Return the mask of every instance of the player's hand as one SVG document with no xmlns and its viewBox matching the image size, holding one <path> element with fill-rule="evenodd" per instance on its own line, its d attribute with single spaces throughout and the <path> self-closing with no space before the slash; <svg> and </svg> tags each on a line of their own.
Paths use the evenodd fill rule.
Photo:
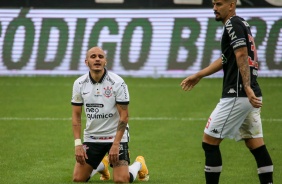
<svg viewBox="0 0 282 184">
<path fill-rule="evenodd" d="M 87 155 L 84 149 L 83 150 L 83 145 L 77 145 L 79 146 L 75 146 L 75 153 L 76 161 L 82 165 L 84 165 L 86 163 L 85 160 L 86 159 L 88 159 Z"/>
<path fill-rule="evenodd" d="M 245 91 L 248 97 L 249 101 L 253 107 L 258 108 L 262 107 L 262 102 L 260 98 L 256 97 L 252 89 L 250 88 L 252 87 L 249 87 L 245 88 Z"/>
<path fill-rule="evenodd" d="M 109 162 L 113 165 L 115 165 L 119 160 L 119 144 L 113 144 L 109 152 L 108 158 L 109 156 Z"/>
<path fill-rule="evenodd" d="M 182 81 L 180 85 L 182 88 L 182 90 L 187 91 L 189 91 L 193 89 L 193 88 L 201 79 L 200 77 L 196 76 L 196 74 L 189 76 Z"/>
</svg>

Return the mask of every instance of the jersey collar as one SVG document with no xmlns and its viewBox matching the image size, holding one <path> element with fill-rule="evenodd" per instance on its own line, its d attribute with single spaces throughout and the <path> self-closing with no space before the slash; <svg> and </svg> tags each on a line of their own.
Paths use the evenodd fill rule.
<svg viewBox="0 0 282 184">
<path fill-rule="evenodd" d="M 92 83 L 94 84 L 98 83 L 102 83 L 107 73 L 106 67 L 105 69 L 104 67 L 104 72 L 100 80 L 98 81 L 100 82 L 96 82 L 91 76 L 90 71 L 89 72 L 89 77 Z"/>
</svg>

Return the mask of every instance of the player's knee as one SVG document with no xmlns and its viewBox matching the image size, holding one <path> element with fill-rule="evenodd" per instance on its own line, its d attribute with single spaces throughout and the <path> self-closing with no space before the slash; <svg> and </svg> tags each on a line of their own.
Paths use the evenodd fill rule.
<svg viewBox="0 0 282 184">
<path fill-rule="evenodd" d="M 246 147 L 251 150 L 258 148 L 264 145 L 264 143 L 263 138 L 253 138 L 249 139 L 245 139 L 245 141 L 244 139 Z"/>
<path fill-rule="evenodd" d="M 128 177 L 122 176 L 116 176 L 113 178 L 115 184 L 116 183 L 129 183 L 130 181 L 129 175 Z"/>
<path fill-rule="evenodd" d="M 90 178 L 90 177 L 85 179 L 84 177 L 79 177 L 78 175 L 74 175 L 73 178 L 73 182 L 87 182 Z"/>
<path fill-rule="evenodd" d="M 73 177 L 73 182 L 83 182 L 77 177 Z"/>
</svg>

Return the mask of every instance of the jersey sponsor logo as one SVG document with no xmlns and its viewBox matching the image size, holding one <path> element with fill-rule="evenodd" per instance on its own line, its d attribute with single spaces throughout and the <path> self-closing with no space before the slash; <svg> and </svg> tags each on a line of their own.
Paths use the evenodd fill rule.
<svg viewBox="0 0 282 184">
<path fill-rule="evenodd" d="M 84 80 L 79 82 L 79 84 L 82 84 L 90 82 L 89 81 L 88 77 L 87 79 Z"/>
<path fill-rule="evenodd" d="M 223 53 L 221 56 L 222 60 L 222 64 L 223 64 L 227 63 L 227 59 Z"/>
<path fill-rule="evenodd" d="M 112 96 L 112 87 L 106 86 L 108 87 L 104 88 L 105 92 L 104 90 L 104 96 L 108 98 Z"/>
<path fill-rule="evenodd" d="M 111 113 L 107 114 L 101 113 L 103 114 L 91 114 L 87 113 L 87 117 L 89 120 L 96 119 L 107 119 L 113 117 L 113 114 Z"/>
<path fill-rule="evenodd" d="M 106 80 L 112 84 L 110 85 L 114 85 L 116 83 L 109 77 L 107 77 Z"/>
<path fill-rule="evenodd" d="M 90 104 L 86 104 L 86 107 L 96 107 L 101 108 L 105 106 L 102 104 L 92 103 Z"/>
<path fill-rule="evenodd" d="M 226 29 L 229 35 L 229 36 L 231 39 L 232 40 L 236 39 L 237 37 L 235 34 L 235 30 L 234 32 L 233 27 L 231 23 L 231 20 L 230 19 L 228 20 L 227 21 L 225 24 Z"/>
<path fill-rule="evenodd" d="M 99 108 L 86 108 L 85 110 L 87 118 L 90 120 L 95 119 L 105 119 L 113 117 L 113 114 L 112 113 L 106 114 L 108 113 L 100 113 L 99 115 L 99 110 L 100 112 Z"/>
<path fill-rule="evenodd" d="M 121 86 L 123 87 L 124 97 L 126 99 L 128 99 L 127 89 L 126 86 L 127 86 L 124 81 Z"/>
<path fill-rule="evenodd" d="M 93 95 L 96 97 L 102 97 L 102 94 L 101 96 L 100 91 L 97 91 L 96 94 Z"/>
<path fill-rule="evenodd" d="M 113 136 L 105 137 L 98 137 L 90 136 L 91 139 L 98 140 L 107 140 L 115 138 Z"/>
</svg>

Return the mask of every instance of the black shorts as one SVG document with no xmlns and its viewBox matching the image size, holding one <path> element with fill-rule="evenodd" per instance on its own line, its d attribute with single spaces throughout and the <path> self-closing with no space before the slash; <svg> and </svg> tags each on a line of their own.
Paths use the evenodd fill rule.
<svg viewBox="0 0 282 184">
<path fill-rule="evenodd" d="M 112 144 L 113 143 L 98 143 L 88 142 L 84 142 L 83 145 L 84 148 L 88 157 L 88 159 L 86 159 L 86 163 L 92 166 L 94 168 L 92 169 L 97 169 L 98 166 L 107 152 L 108 154 Z M 124 160 L 128 162 L 129 165 L 130 163 L 129 152 L 128 147 L 128 143 L 126 142 L 124 143 L 120 143 L 119 154 L 119 160 Z"/>
</svg>

